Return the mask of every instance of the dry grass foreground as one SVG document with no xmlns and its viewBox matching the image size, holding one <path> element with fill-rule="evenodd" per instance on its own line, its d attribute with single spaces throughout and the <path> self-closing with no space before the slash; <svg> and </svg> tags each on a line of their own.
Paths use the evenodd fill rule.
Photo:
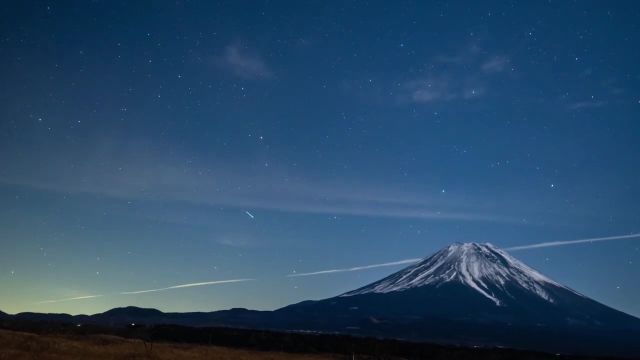
<svg viewBox="0 0 640 360">
<path fill-rule="evenodd" d="M 0 330 L 0 360 L 36 359 L 40 360 L 77 359 L 94 359 L 98 360 L 115 359 L 192 359 L 277 360 L 286 360 L 297 359 L 314 360 L 337 359 L 344 358 L 336 355 L 313 355 L 255 351 L 214 346 L 207 346 L 165 343 L 155 343 L 150 351 L 141 340 L 136 340 L 104 335 L 39 335 L 14 331 Z"/>
</svg>

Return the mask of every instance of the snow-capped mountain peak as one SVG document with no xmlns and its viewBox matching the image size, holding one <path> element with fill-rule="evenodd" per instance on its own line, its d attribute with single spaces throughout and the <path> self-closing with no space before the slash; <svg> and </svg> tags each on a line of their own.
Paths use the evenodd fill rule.
<svg viewBox="0 0 640 360">
<path fill-rule="evenodd" d="M 575 292 L 553 281 L 514 258 L 504 251 L 497 248 L 490 244 L 466 243 L 456 243 L 445 248 L 418 263 L 362 288 L 341 295 L 349 296 L 373 293 L 387 293 L 401 291 L 426 286 L 439 286 L 446 283 L 457 282 L 466 285 L 492 301 L 497 305 L 503 305 L 507 297 L 513 297 L 509 292 L 509 288 L 517 287 L 533 294 L 549 302 L 555 302 L 550 287 L 559 287 Z"/>
</svg>

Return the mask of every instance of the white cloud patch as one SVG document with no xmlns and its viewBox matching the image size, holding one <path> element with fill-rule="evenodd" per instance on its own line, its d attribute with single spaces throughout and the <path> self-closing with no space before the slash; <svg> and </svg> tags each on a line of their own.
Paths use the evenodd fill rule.
<svg viewBox="0 0 640 360">
<path fill-rule="evenodd" d="M 502 56 L 494 56 L 483 62 L 481 66 L 481 70 L 485 73 L 489 74 L 501 72 L 505 70 L 509 63 L 509 58 Z"/>
<path fill-rule="evenodd" d="M 273 77 L 273 72 L 264 61 L 257 53 L 251 51 L 246 47 L 239 44 L 231 44 L 226 47 L 221 54 L 215 57 L 215 63 L 221 68 L 232 73 L 235 76 L 245 79 L 265 79 Z"/>
<path fill-rule="evenodd" d="M 445 73 L 437 76 L 431 76 L 406 82 L 403 86 L 404 91 L 400 94 L 400 100 L 423 104 L 428 103 L 443 102 L 463 99 L 467 100 L 479 97 L 486 93 L 485 84 L 479 79 L 468 78 L 463 81 L 450 74 Z"/>
</svg>

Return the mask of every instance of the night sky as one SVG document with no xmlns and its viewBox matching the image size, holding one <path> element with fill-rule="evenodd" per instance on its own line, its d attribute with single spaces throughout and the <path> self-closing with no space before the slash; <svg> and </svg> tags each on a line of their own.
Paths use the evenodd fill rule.
<svg viewBox="0 0 640 360">
<path fill-rule="evenodd" d="M 489 242 L 504 248 L 550 242 L 638 234 L 640 228 L 640 5 L 637 1 L 458 2 L 192 1 L 15 1 L 4 5 L 0 17 L 0 310 L 12 313 L 21 311 L 95 313 L 126 304 L 171 311 L 207 311 L 237 307 L 272 309 L 299 301 L 334 296 L 380 278 L 453 242 Z M 640 237 L 518 250 L 513 255 L 551 278 L 612 307 L 640 317 Z M 404 264 L 306 276 L 287 275 L 399 262 Z M 236 280 L 218 285 L 197 283 Z"/>
</svg>

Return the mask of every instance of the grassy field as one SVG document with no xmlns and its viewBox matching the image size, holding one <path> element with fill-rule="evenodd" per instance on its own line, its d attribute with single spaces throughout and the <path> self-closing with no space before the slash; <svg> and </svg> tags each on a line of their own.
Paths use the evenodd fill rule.
<svg viewBox="0 0 640 360">
<path fill-rule="evenodd" d="M 254 351 L 221 347 L 164 343 L 155 343 L 151 349 L 149 344 L 145 345 L 142 341 L 104 335 L 38 335 L 14 331 L 0 330 L 0 360 L 36 359 L 40 360 L 75 359 L 94 359 L 98 360 L 117 359 L 219 359 L 240 360 L 244 359 L 259 360 L 285 360 L 296 359 L 313 360 L 344 359 L 345 357 L 326 354 L 312 355 Z"/>
</svg>

